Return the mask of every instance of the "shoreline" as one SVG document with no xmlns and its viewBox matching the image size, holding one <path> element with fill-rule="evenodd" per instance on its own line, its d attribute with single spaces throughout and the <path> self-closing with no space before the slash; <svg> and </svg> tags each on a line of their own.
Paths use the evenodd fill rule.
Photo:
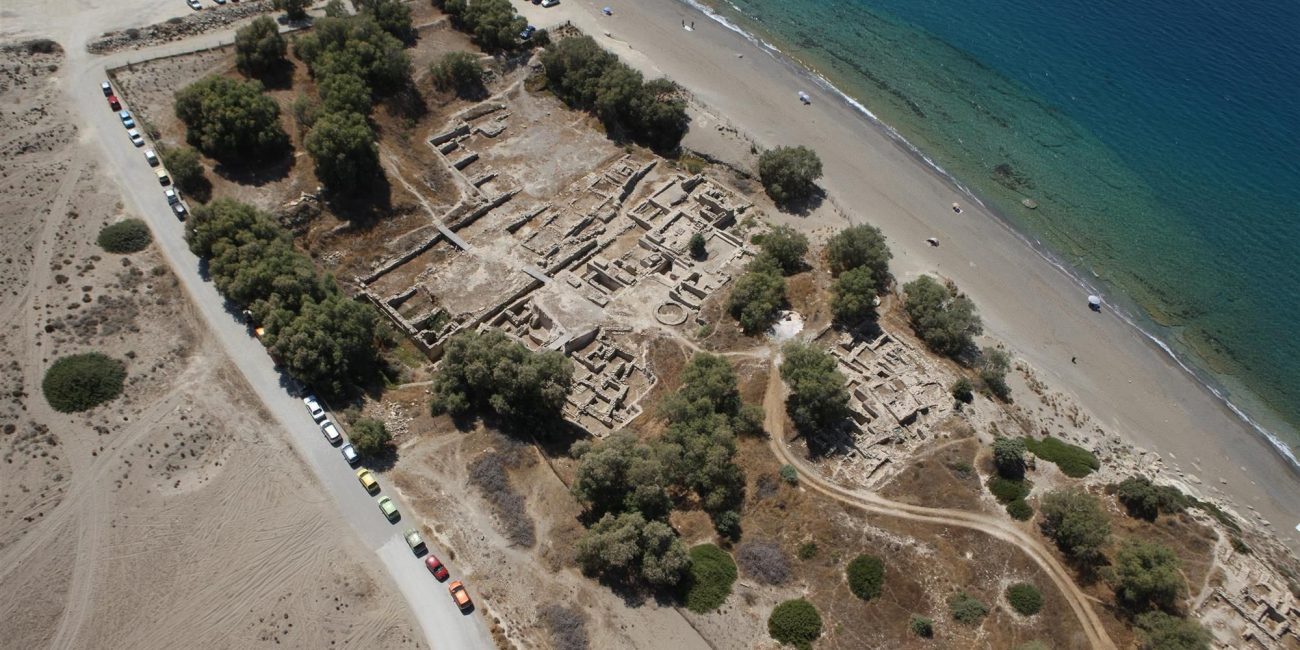
<svg viewBox="0 0 1300 650">
<path fill-rule="evenodd" d="M 837 86 L 828 77 L 797 57 L 735 23 L 712 7 L 697 0 L 679 0 L 722 26 L 740 36 L 773 58 L 840 99 L 884 135 L 895 141 L 898 147 L 986 211 L 1040 257 L 1074 281 L 1082 291 L 1103 297 L 1104 308 L 1113 312 L 1153 346 L 1172 360 L 1230 413 L 1255 432 L 1289 463 L 1296 477 L 1300 479 L 1300 460 L 1295 453 L 1300 444 L 1287 442 L 1284 433 L 1271 430 L 1246 410 L 1252 406 L 1242 406 L 1233 400 L 1230 389 L 1211 371 L 1196 362 L 1194 353 L 1180 350 L 1144 324 L 1152 320 L 1142 315 L 1142 306 L 1118 287 L 1090 282 L 1085 272 L 1062 257 L 1034 235 L 1020 227 L 996 205 L 946 169 L 858 100 Z M 1246 400 L 1255 408 L 1271 410 L 1262 398 L 1252 395 Z M 1271 411 L 1269 416 L 1285 425 L 1291 424 Z M 1108 294 L 1118 294 L 1116 300 L 1107 299 Z"/>
<path fill-rule="evenodd" d="M 855 107 L 826 80 L 809 89 L 814 104 L 802 107 L 794 92 L 817 75 L 761 40 L 712 18 L 689 1 L 616 6 L 613 16 L 602 16 L 598 5 L 574 1 L 546 9 L 520 2 L 515 8 L 542 27 L 570 21 L 648 76 L 668 76 L 689 91 L 714 115 L 699 115 L 685 144 L 725 160 L 748 161 L 749 149 L 717 135 L 728 126 L 759 145 L 802 144 L 816 149 L 823 159 L 828 205 L 807 216 L 772 214 L 775 221 L 797 225 L 828 215 L 832 204 L 843 206 L 853 222 L 867 221 L 883 229 L 895 253 L 894 272 L 901 283 L 924 272 L 953 278 L 980 308 L 988 335 L 1002 340 L 1050 386 L 1069 395 L 1110 435 L 1159 455 L 1176 476 L 1194 475 L 1208 496 L 1226 498 L 1241 517 L 1269 531 L 1295 552 L 1300 548 L 1300 486 L 1293 464 L 1145 331 L 1111 309 L 1095 315 L 1082 304 L 1086 283 L 978 200 L 956 217 L 947 207 L 954 201 L 971 202 L 972 192 L 943 172 L 883 123 Z M 921 243 L 934 234 L 942 236 L 944 246 L 932 249 Z M 1072 365 L 1069 358 L 1083 349 L 1090 353 L 1083 364 Z M 680 29 L 681 21 L 700 20 L 693 30 Z"/>
</svg>

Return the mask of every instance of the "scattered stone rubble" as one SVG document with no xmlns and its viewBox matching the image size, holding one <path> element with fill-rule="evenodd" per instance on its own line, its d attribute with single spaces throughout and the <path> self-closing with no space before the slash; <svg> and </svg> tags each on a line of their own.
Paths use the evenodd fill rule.
<svg viewBox="0 0 1300 650">
<path fill-rule="evenodd" d="M 1300 603 L 1271 567 L 1257 555 L 1237 552 L 1228 544 L 1220 543 L 1215 549 L 1215 559 L 1224 579 L 1194 609 L 1195 616 L 1215 634 L 1214 647 L 1219 648 L 1271 650 L 1275 648 L 1300 648 Z"/>
<path fill-rule="evenodd" d="M 123 49 L 139 49 L 177 40 L 227 26 L 245 18 L 274 11 L 274 0 L 247 0 L 237 4 L 232 3 L 217 7 L 206 7 L 199 11 L 161 23 L 139 28 L 133 28 L 106 33 L 87 44 L 87 51 L 92 54 L 104 54 Z"/>
</svg>

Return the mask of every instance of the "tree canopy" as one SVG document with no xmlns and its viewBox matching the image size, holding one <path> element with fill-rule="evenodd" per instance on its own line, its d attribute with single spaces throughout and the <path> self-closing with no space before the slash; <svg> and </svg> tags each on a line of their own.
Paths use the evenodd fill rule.
<svg viewBox="0 0 1300 650">
<path fill-rule="evenodd" d="M 769 617 L 768 624 L 769 635 L 778 642 L 795 646 L 801 650 L 808 650 L 813 642 L 822 634 L 822 620 L 816 608 L 807 600 L 800 598 L 785 601 L 776 606 Z"/>
<path fill-rule="evenodd" d="M 786 303 L 786 283 L 778 265 L 770 257 L 760 256 L 747 266 L 745 272 L 737 280 L 728 299 L 727 309 L 730 314 L 739 321 L 742 330 L 748 334 L 761 333 L 773 325 L 780 310 Z"/>
<path fill-rule="evenodd" d="M 804 263 L 803 258 L 808 249 L 808 238 L 789 226 L 781 225 L 773 228 L 768 232 L 757 236 L 753 239 L 759 246 L 763 254 L 773 260 L 785 274 L 791 274 L 801 269 Z"/>
<path fill-rule="evenodd" d="M 612 434 L 599 444 L 582 441 L 575 445 L 573 453 L 580 461 L 571 489 L 576 499 L 594 516 L 602 516 L 607 513 L 636 512 L 652 519 L 666 516 L 671 507 L 666 472 L 659 448 L 639 442 L 635 434 L 623 430 Z"/>
<path fill-rule="evenodd" d="M 490 410 L 505 418 L 521 421 L 525 418 L 551 418 L 559 415 L 571 385 L 573 372 L 571 362 L 559 352 L 550 350 L 532 351 L 498 330 L 493 329 L 482 332 L 464 331 L 451 337 L 446 343 L 440 369 L 434 378 L 432 407 L 435 413 L 465 414 L 472 409 Z"/>
<path fill-rule="evenodd" d="M 995 439 L 993 446 L 993 452 L 994 464 L 999 474 L 1005 478 L 1012 479 L 1018 479 L 1023 478 L 1026 466 L 1025 460 L 1026 444 L 1022 438 L 1012 438 L 1000 437 Z"/>
<path fill-rule="evenodd" d="M 404 44 L 414 43 L 416 39 L 416 32 L 412 24 L 411 13 L 409 5 L 401 0 L 353 0 L 355 6 L 360 13 L 373 19 L 378 26 Z"/>
<path fill-rule="evenodd" d="M 1110 523 L 1098 499 L 1082 489 L 1076 488 L 1065 488 L 1049 492 L 1043 497 L 1040 507 L 1043 517 L 1041 528 L 1048 537 L 1052 538 L 1061 550 L 1076 561 L 1091 562 L 1099 558 L 1102 549 L 1110 538 Z"/>
<path fill-rule="evenodd" d="M 176 115 L 187 127 L 187 142 L 212 157 L 225 162 L 241 160 L 259 162 L 284 155 L 288 149 L 289 139 L 279 123 L 279 108 L 275 101 L 263 93 L 263 85 L 254 79 L 242 82 L 219 76 L 209 76 L 177 92 L 174 107 Z"/>
<path fill-rule="evenodd" d="M 483 77 L 484 71 L 477 57 L 469 52 L 453 51 L 446 54 L 430 66 L 431 77 L 435 86 L 440 90 L 453 91 L 460 96 L 470 98 L 480 96 L 484 91 Z"/>
<path fill-rule="evenodd" d="M 597 575 L 619 582 L 643 581 L 652 586 L 671 586 L 681 581 L 690 566 L 690 557 L 680 539 L 667 523 L 657 520 L 648 520 L 638 512 L 626 512 L 618 515 L 606 514 L 598 521 L 578 540 L 576 550 L 577 562 L 588 575 Z"/>
<path fill-rule="evenodd" d="M 955 358 L 969 352 L 974 346 L 973 337 L 982 332 L 982 324 L 970 299 L 962 295 L 954 295 L 950 289 L 926 274 L 903 286 L 907 296 L 903 306 L 918 336 L 934 351 Z"/>
<path fill-rule="evenodd" d="M 359 75 L 348 72 L 346 73 L 332 74 L 319 80 L 317 87 L 321 102 L 320 109 L 327 113 L 352 113 L 363 116 L 369 114 L 372 104 L 371 89 Z"/>
<path fill-rule="evenodd" d="M 295 377 L 325 393 L 335 395 L 342 394 L 355 378 L 372 374 L 378 362 L 375 338 L 376 312 L 368 306 L 337 293 L 331 293 L 318 302 L 309 296 L 305 297 L 297 314 L 284 320 L 282 326 L 269 328 L 266 338 L 269 347 Z M 275 317 L 270 317 L 268 323 L 276 322 Z"/>
<path fill-rule="evenodd" d="M 811 344 L 793 341 L 786 344 L 782 349 L 783 360 L 780 369 L 781 376 L 791 390 L 786 402 L 787 411 L 796 427 L 805 434 L 838 426 L 849 414 L 848 402 L 849 398 L 844 376 L 839 372 L 835 358 L 822 349 Z"/>
<path fill-rule="evenodd" d="M 836 323 L 850 327 L 876 317 L 876 283 L 869 268 L 864 266 L 854 268 L 840 274 L 831 287 L 831 310 Z"/>
<path fill-rule="evenodd" d="M 475 43 L 487 51 L 492 52 L 515 49 L 519 44 L 519 35 L 527 25 L 527 21 L 516 13 L 512 4 L 507 0 L 448 0 L 444 3 L 443 10 L 452 16 L 453 22 L 456 26 L 471 35 Z"/>
<path fill-rule="evenodd" d="M 763 152 L 759 157 L 758 166 L 759 177 L 768 195 L 779 205 L 786 205 L 810 198 L 818 190 L 815 183 L 822 175 L 822 164 L 815 151 L 804 146 L 790 147 L 783 146 Z"/>
<path fill-rule="evenodd" d="M 1006 376 L 1010 370 L 1011 366 L 1010 356 L 1002 349 L 989 347 L 985 347 L 981 351 L 977 361 L 977 367 L 980 379 L 987 390 L 1000 399 L 1010 401 L 1010 387 L 1006 381 Z"/>
<path fill-rule="evenodd" d="M 1115 589 L 1118 602 L 1131 611 L 1140 612 L 1152 607 L 1168 610 L 1175 610 L 1180 599 L 1186 592 L 1186 584 L 1181 573 L 1181 562 L 1171 549 L 1163 545 L 1136 540 L 1129 540 L 1124 543 L 1116 554 L 1114 562 Z"/>
<path fill-rule="evenodd" d="M 198 153 L 193 147 L 164 147 L 160 146 L 157 152 L 170 175 L 175 186 L 190 197 L 200 202 L 205 202 L 210 198 L 212 186 L 206 175 Z"/>
<path fill-rule="evenodd" d="M 1117 499 L 1126 509 L 1130 516 L 1153 521 L 1161 514 L 1172 514 L 1184 511 L 1189 504 L 1189 499 L 1176 488 L 1172 486 L 1161 486 L 1153 484 L 1148 478 L 1140 476 L 1131 476 L 1118 484 L 1116 492 Z"/>
<path fill-rule="evenodd" d="M 364 116 L 355 112 L 324 113 L 316 121 L 304 141 L 304 146 L 315 162 L 317 178 L 332 191 L 347 195 L 354 194 L 367 187 L 370 182 L 381 174 L 377 145 L 374 134 Z"/>
<path fill-rule="evenodd" d="M 382 420 L 371 418 L 361 418 L 352 425 L 349 437 L 356 451 L 362 455 L 373 455 L 381 452 L 391 444 L 392 437 L 385 424 Z"/>
<path fill-rule="evenodd" d="M 410 61 L 402 42 L 387 32 L 368 14 L 345 17 L 325 17 L 316 20 L 311 32 L 294 39 L 294 53 L 308 65 L 314 77 L 318 79 L 335 74 L 353 74 L 363 79 L 372 90 L 381 94 L 389 93 L 404 86 L 410 78 Z"/>
<path fill-rule="evenodd" d="M 287 43 L 280 33 L 274 20 L 266 16 L 260 16 L 236 32 L 234 44 L 235 48 L 237 69 L 246 76 L 255 77 L 271 71 L 286 62 Z"/>
<path fill-rule="evenodd" d="M 307 19 L 307 10 L 312 3 L 312 0 L 275 0 L 274 4 L 276 8 L 285 11 L 286 18 L 291 21 L 301 21 Z"/>
<path fill-rule="evenodd" d="M 881 231 L 873 226 L 863 224 L 844 229 L 829 239 L 825 251 L 825 255 L 832 274 L 837 275 L 858 268 L 869 269 L 878 293 L 885 291 L 891 278 L 888 265 L 892 258 L 892 254 Z"/>
<path fill-rule="evenodd" d="M 1135 617 L 1135 625 L 1138 630 L 1141 650 L 1209 650 L 1212 637 L 1209 631 L 1195 621 L 1170 615 L 1160 611 L 1153 611 Z"/>
</svg>

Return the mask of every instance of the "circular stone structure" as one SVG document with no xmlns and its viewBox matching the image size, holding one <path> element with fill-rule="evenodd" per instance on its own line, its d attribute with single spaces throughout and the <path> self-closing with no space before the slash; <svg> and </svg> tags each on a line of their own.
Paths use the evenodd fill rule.
<svg viewBox="0 0 1300 650">
<path fill-rule="evenodd" d="M 687 320 L 688 316 L 687 310 L 680 304 L 673 302 L 665 302 L 658 306 L 655 311 L 655 318 L 661 323 L 665 325 L 674 326 L 682 324 Z"/>
</svg>

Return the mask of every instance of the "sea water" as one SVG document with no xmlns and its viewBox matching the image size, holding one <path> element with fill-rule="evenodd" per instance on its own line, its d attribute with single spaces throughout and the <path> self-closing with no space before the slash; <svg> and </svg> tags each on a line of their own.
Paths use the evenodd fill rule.
<svg viewBox="0 0 1300 650">
<path fill-rule="evenodd" d="M 1300 3 L 1268 1 L 1149 0 L 1145 2 L 1034 0 L 715 0 L 709 4 L 719 15 L 817 72 L 877 117 L 1075 271 L 1258 427 L 1271 433 L 1282 452 L 1300 451 L 1300 160 Z"/>
</svg>

